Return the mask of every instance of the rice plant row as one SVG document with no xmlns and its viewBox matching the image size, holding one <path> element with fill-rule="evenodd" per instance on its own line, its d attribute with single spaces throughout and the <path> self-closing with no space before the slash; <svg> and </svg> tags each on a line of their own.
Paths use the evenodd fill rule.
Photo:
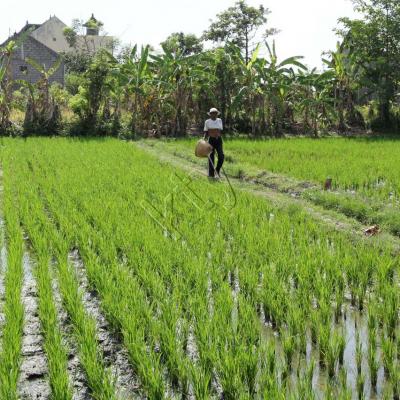
<svg viewBox="0 0 400 400">
<path fill-rule="evenodd" d="M 2 212 L 4 216 L 7 229 L 5 236 L 5 242 L 7 258 L 4 282 L 5 290 L 5 296 L 3 304 L 4 324 L 2 325 L 0 359 L 0 398 L 9 399 L 17 399 L 17 385 L 19 374 L 19 367 L 20 363 L 24 313 L 21 298 L 21 294 L 23 278 L 22 258 L 23 256 L 23 244 L 22 233 L 20 229 L 20 223 L 18 215 L 13 204 L 12 185 L 9 181 L 10 176 L 4 176 L 4 188 L 2 202 Z"/>
</svg>

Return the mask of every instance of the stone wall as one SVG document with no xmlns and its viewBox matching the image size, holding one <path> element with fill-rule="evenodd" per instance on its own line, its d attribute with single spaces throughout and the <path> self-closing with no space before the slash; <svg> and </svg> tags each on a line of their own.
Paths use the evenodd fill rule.
<svg viewBox="0 0 400 400">
<path fill-rule="evenodd" d="M 40 73 L 34 68 L 26 62 L 26 58 L 30 58 L 34 60 L 39 64 L 45 66 L 46 70 L 53 66 L 59 56 L 54 52 L 33 38 L 28 36 L 15 52 L 12 61 L 13 78 L 27 81 L 31 83 L 36 83 L 40 78 Z M 54 73 L 50 79 L 50 83 L 57 82 L 64 86 L 64 63 L 61 63 L 59 69 Z"/>
</svg>

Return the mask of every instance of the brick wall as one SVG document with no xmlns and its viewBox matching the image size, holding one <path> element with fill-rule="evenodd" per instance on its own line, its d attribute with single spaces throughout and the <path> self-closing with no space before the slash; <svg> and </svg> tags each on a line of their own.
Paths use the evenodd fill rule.
<svg viewBox="0 0 400 400">
<path fill-rule="evenodd" d="M 39 65 L 44 65 L 47 70 L 55 63 L 58 58 L 58 55 L 36 40 L 30 37 L 27 37 L 15 52 L 12 61 L 13 78 L 27 81 L 31 83 L 36 83 L 40 78 L 40 73 L 25 61 L 26 58 L 30 58 L 36 61 Z M 50 83 L 57 82 L 64 86 L 64 65 L 62 62 L 59 68 L 50 79 Z"/>
</svg>

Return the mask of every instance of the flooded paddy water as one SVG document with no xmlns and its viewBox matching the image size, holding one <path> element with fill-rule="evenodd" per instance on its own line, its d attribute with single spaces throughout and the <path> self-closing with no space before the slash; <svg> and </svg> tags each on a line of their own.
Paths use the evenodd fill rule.
<svg viewBox="0 0 400 400">
<path fill-rule="evenodd" d="M 342 362 L 336 360 L 334 370 L 334 376 L 330 377 L 327 366 L 321 364 L 319 345 L 313 342 L 310 330 L 305 331 L 306 351 L 296 351 L 293 356 L 288 382 L 288 386 L 294 390 L 307 373 L 312 369 L 312 390 L 317 399 L 325 399 L 328 391 L 341 388 L 350 390 L 352 399 L 360 398 L 374 400 L 385 398 L 391 394 L 391 387 L 386 378 L 382 358 L 381 344 L 377 338 L 376 358 L 378 363 L 377 380 L 374 386 L 371 381 L 371 372 L 368 360 L 368 348 L 369 344 L 368 331 L 368 322 L 366 313 L 362 313 L 349 304 L 344 307 L 342 315 L 337 323 L 332 321 L 330 330 L 340 332 L 345 337 L 345 343 Z M 273 343 L 275 351 L 277 365 L 283 365 L 285 356 L 281 337 L 278 331 L 272 328 L 271 323 L 267 322 L 260 306 L 260 322 L 262 326 L 262 336 L 265 343 Z M 363 377 L 362 396 L 359 392 L 358 383 L 360 375 Z M 361 375 L 358 369 L 357 354 L 361 350 Z"/>
</svg>

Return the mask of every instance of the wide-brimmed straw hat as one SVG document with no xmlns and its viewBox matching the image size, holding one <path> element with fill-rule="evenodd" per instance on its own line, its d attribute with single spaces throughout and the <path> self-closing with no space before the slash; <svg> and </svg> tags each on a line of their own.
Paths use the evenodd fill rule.
<svg viewBox="0 0 400 400">
<path fill-rule="evenodd" d="M 216 114 L 220 115 L 220 111 L 216 108 L 211 108 L 209 112 L 208 111 L 208 115 L 211 115 L 213 113 L 218 113 Z"/>
</svg>

